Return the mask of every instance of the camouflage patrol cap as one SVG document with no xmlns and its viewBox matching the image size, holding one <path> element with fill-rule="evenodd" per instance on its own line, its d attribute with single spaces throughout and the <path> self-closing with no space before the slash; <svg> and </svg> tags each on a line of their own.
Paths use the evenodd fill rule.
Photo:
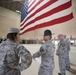
<svg viewBox="0 0 76 75">
<path fill-rule="evenodd" d="M 58 38 L 59 37 L 65 36 L 62 34 L 58 34 Z"/>
<path fill-rule="evenodd" d="M 8 33 L 20 33 L 19 29 L 17 28 L 9 28 Z"/>
<path fill-rule="evenodd" d="M 52 34 L 51 30 L 48 30 L 48 29 L 44 31 L 44 36 L 49 36 L 47 35 L 51 36 Z"/>
</svg>

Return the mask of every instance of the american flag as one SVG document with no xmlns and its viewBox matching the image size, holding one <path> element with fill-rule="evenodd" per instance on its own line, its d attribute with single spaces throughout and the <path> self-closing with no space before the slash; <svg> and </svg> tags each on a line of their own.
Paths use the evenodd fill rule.
<svg viewBox="0 0 76 75">
<path fill-rule="evenodd" d="M 72 19 L 73 17 L 72 11 L 71 8 L 72 5 L 71 0 L 27 0 L 27 1 L 24 6 L 21 12 L 21 18 L 20 29 L 22 34 L 24 34 L 25 33 L 36 29 L 45 27 L 55 25 L 60 23 L 65 22 Z"/>
</svg>

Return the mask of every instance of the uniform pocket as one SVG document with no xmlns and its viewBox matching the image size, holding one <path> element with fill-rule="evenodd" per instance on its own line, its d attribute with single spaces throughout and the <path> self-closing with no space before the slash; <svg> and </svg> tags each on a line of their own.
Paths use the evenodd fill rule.
<svg viewBox="0 0 76 75">
<path fill-rule="evenodd" d="M 2 67 L 0 67 L 0 75 L 5 75 L 5 69 Z"/>
</svg>

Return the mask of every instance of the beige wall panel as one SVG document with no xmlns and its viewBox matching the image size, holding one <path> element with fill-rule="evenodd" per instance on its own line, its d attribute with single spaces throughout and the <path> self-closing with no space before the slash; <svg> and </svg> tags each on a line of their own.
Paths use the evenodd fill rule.
<svg viewBox="0 0 76 75">
<path fill-rule="evenodd" d="M 6 37 L 6 36 L 8 29 L 8 28 L 12 27 L 16 27 L 19 28 L 20 26 L 19 27 L 20 23 L 20 14 L 17 13 L 10 10 L 6 9 L 2 7 L 0 7 L 0 37 L 3 38 L 1 37 Z"/>
<path fill-rule="evenodd" d="M 20 15 L 17 13 L 5 8 L 1 7 L 0 8 L 0 15 L 2 15 L 8 18 L 11 18 L 16 20 L 20 20 Z"/>
<path fill-rule="evenodd" d="M 36 37 L 37 36 L 35 31 L 32 31 L 28 32 L 22 35 L 21 38 L 24 39 L 29 39 L 27 40 L 31 39 L 35 39 Z M 40 34 L 39 35 L 40 37 Z"/>
</svg>

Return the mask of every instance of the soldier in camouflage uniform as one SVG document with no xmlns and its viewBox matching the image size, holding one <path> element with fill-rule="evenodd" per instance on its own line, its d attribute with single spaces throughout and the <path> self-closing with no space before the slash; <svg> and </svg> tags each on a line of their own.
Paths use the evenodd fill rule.
<svg viewBox="0 0 76 75">
<path fill-rule="evenodd" d="M 63 34 L 59 34 L 58 37 L 59 41 L 60 40 L 58 44 L 58 48 L 56 54 L 58 55 L 59 63 L 59 67 L 60 71 L 59 75 L 66 75 L 66 61 L 65 63 L 66 55 L 66 44 L 64 40 L 64 35 Z"/>
<path fill-rule="evenodd" d="M 32 59 L 30 52 L 23 46 L 18 43 L 20 40 L 20 38 L 19 29 L 15 28 L 10 28 L 8 33 L 7 36 L 7 40 L 1 43 L 0 46 L 0 75 L 21 75 L 21 73 L 20 72 L 26 69 L 31 65 Z M 21 63 L 19 63 L 20 57 L 21 59 Z"/>
<path fill-rule="evenodd" d="M 66 37 L 66 35 L 64 35 L 64 40 L 66 43 L 66 50 L 67 48 L 66 53 L 66 69 L 69 70 L 70 70 L 70 62 L 69 58 L 70 46 L 70 42 Z"/>
<path fill-rule="evenodd" d="M 50 30 L 45 30 L 44 34 L 44 38 L 45 42 L 41 47 L 39 51 L 33 55 L 33 58 L 36 58 L 41 56 L 41 63 L 40 68 L 38 74 L 39 75 L 53 75 L 54 65 L 54 55 L 55 47 L 53 43 L 52 42 L 51 37 L 52 39 L 52 34 Z"/>
</svg>

